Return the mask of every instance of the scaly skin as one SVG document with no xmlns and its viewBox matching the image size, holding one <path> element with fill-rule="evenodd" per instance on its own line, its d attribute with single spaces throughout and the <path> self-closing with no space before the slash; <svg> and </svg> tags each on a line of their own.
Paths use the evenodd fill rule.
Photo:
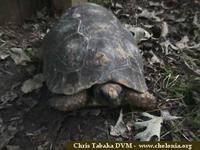
<svg viewBox="0 0 200 150">
<path fill-rule="evenodd" d="M 72 95 L 56 95 L 49 99 L 49 102 L 50 106 L 58 110 L 63 111 L 71 111 L 76 110 L 83 107 L 87 104 L 88 98 L 87 91 L 85 90 L 83 91 L 82 91 L 76 94 Z"/>
<path fill-rule="evenodd" d="M 117 106 L 123 104 L 129 103 L 131 105 L 142 108 L 146 108 L 150 109 L 155 107 L 156 103 L 156 100 L 154 96 L 148 92 L 143 93 L 139 93 L 133 90 L 125 88 L 118 84 L 112 83 L 106 83 L 108 84 L 98 85 L 94 87 L 93 92 L 95 92 L 94 96 L 96 97 L 92 98 L 88 95 L 89 91 L 85 90 L 73 95 L 56 95 L 54 96 L 49 100 L 50 106 L 56 108 L 57 110 L 64 111 L 71 111 L 79 109 L 86 106 L 87 105 L 91 103 L 89 102 L 95 102 L 94 104 L 92 103 L 88 106 L 107 106 L 105 105 Z"/>
<path fill-rule="evenodd" d="M 126 102 L 134 106 L 142 108 L 146 108 L 150 109 L 155 107 L 156 105 L 156 98 L 151 94 L 147 91 L 148 92 L 143 93 L 139 93 L 129 89 L 125 91 L 125 96 L 124 94 L 125 100 Z"/>
<path fill-rule="evenodd" d="M 121 97 L 123 89 L 124 88 L 120 85 L 116 83 L 105 83 L 107 84 L 99 85 L 94 86 L 93 90 L 94 94 L 94 100 L 98 103 L 102 105 L 117 105 L 115 106 L 121 105 L 121 99 L 122 101 Z"/>
</svg>

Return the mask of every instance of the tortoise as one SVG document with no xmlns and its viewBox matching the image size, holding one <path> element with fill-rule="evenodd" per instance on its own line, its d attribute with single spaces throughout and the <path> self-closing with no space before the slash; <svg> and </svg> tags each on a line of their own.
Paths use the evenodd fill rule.
<svg viewBox="0 0 200 150">
<path fill-rule="evenodd" d="M 50 106 L 62 111 L 70 111 L 78 109 L 88 105 L 94 105 L 117 106 L 125 104 L 129 104 L 145 108 L 150 108 L 155 105 L 155 97 L 151 94 L 148 91 L 143 72 L 143 66 L 142 57 L 138 48 L 134 43 L 133 35 L 123 27 L 119 20 L 107 9 L 99 5 L 91 3 L 87 3 L 75 6 L 68 9 L 58 22 L 47 34 L 44 39 L 43 56 L 43 71 L 47 87 L 52 93 L 56 93 L 49 100 Z"/>
</svg>

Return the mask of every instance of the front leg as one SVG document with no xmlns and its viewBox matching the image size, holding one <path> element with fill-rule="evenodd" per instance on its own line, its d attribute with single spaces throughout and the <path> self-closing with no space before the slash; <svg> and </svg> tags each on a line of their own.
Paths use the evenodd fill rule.
<svg viewBox="0 0 200 150">
<path fill-rule="evenodd" d="M 85 89 L 84 91 L 82 91 L 76 94 L 70 95 L 56 95 L 49 99 L 49 102 L 50 106 L 58 110 L 63 111 L 71 111 L 76 110 L 83 107 L 87 104 L 88 97 L 87 92 Z"/>
</svg>

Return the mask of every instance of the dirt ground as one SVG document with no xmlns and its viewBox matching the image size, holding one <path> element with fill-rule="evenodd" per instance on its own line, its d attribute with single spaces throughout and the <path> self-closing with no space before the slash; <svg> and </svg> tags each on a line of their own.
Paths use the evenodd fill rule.
<svg viewBox="0 0 200 150">
<path fill-rule="evenodd" d="M 23 26 L 17 26 L 10 23 L 0 26 L 0 149 L 9 150 L 40 150 L 61 149 L 62 144 L 70 140 L 127 140 L 126 138 L 110 136 L 110 126 L 116 123 L 121 108 L 87 108 L 67 113 L 56 111 L 48 106 L 47 101 L 51 94 L 48 90 L 45 84 L 40 88 L 26 94 L 20 90 L 24 82 L 42 71 L 42 64 L 36 55 L 41 51 L 42 39 L 48 30 L 52 27 L 56 20 L 48 16 L 47 10 L 45 9 L 32 18 L 27 19 Z M 166 2 L 162 1 L 144 1 L 119 1 L 118 5 L 110 7 L 106 2 L 105 6 L 113 11 L 118 18 L 125 24 L 134 25 L 144 28 L 152 35 L 151 39 L 138 43 L 143 55 L 146 80 L 150 91 L 158 98 L 158 108 L 151 111 L 155 114 L 159 114 L 159 109 L 166 109 L 175 116 L 180 116 L 184 118 L 180 121 L 170 122 L 163 125 L 161 140 L 184 140 L 188 141 L 200 139 L 200 130 L 199 101 L 200 93 L 199 88 L 200 82 L 200 75 L 198 67 L 200 64 L 199 60 L 200 56 L 200 1 L 196 0 L 186 1 L 170 0 Z M 26 59 L 16 52 L 16 48 L 22 49 L 31 59 Z M 124 113 L 132 111 L 131 107 L 123 107 Z M 128 139 L 135 139 L 132 135 Z M 185 61 L 190 62 L 183 65 Z"/>
</svg>

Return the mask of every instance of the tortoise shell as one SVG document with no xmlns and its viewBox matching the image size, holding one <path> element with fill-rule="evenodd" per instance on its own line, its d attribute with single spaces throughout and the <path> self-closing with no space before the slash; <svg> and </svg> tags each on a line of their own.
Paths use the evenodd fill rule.
<svg viewBox="0 0 200 150">
<path fill-rule="evenodd" d="M 96 84 L 102 84 L 108 82 L 115 82 L 139 92 L 145 92 L 147 89 L 143 73 L 143 67 L 142 58 L 138 49 L 134 43 L 134 39 L 132 34 L 124 28 L 117 18 L 109 11 L 103 7 L 96 4 L 87 3 L 85 4 L 76 6 L 71 8 L 63 15 L 58 23 L 47 34 L 44 40 L 43 58 L 44 66 L 44 74 L 48 88 L 54 93 L 70 95 L 74 94 L 82 90 L 87 89 Z"/>
</svg>

